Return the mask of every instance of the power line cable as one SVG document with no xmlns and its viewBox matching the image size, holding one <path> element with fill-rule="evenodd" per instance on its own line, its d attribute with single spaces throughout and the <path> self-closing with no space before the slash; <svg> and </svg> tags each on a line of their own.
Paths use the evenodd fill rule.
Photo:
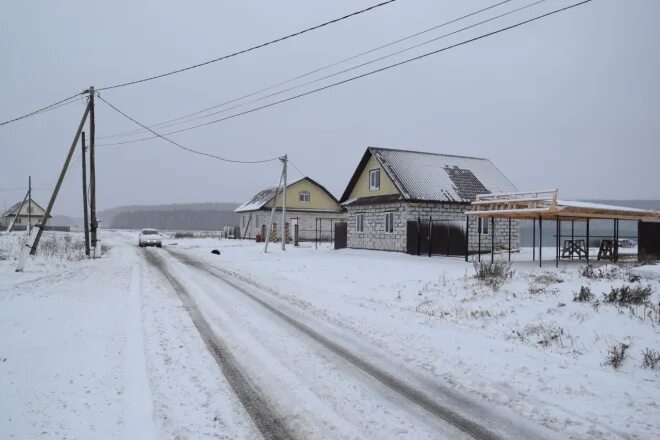
<svg viewBox="0 0 660 440">
<path fill-rule="evenodd" d="M 548 0 L 538 0 L 529 4 L 506 12 L 482 21 L 434 38 L 374 59 L 334 73 L 285 89 L 242 103 L 211 113 L 181 122 L 164 125 L 160 124 L 162 128 L 167 128 L 205 118 L 222 113 L 251 104 L 301 88 L 340 75 L 383 60 L 434 42 L 484 24 L 504 17 L 532 7 L 544 2 Z"/>
<path fill-rule="evenodd" d="M 72 103 L 75 98 L 81 96 L 86 92 L 81 92 L 66 98 L 58 101 L 54 103 L 31 112 L 0 123 L 0 127 L 35 115 Z"/>
<path fill-rule="evenodd" d="M 165 77 L 207 65 L 213 63 L 224 60 L 280 42 L 324 27 L 344 20 L 367 12 L 394 2 L 397 0 L 388 0 L 368 7 L 325 22 L 263 43 L 207 61 L 161 74 L 152 76 L 138 80 L 103 87 L 96 89 L 99 91 L 109 90 L 145 82 Z"/>
<path fill-rule="evenodd" d="M 371 6 L 314 26 L 261 44 L 210 60 L 190 66 L 165 73 L 133 81 L 121 83 L 96 89 L 99 91 L 113 89 L 145 82 L 190 70 L 230 58 L 286 40 L 321 28 L 344 20 L 356 16 L 397 1 L 398 0 L 388 0 Z M 55 108 L 60 104 L 87 93 L 87 91 L 83 91 L 44 107 L 6 121 L 0 122 L 0 126 L 2 126 L 24 119 Z"/>
<path fill-rule="evenodd" d="M 327 89 L 341 85 L 397 67 L 461 46 L 519 27 L 544 18 L 585 4 L 593 0 L 585 0 L 580 2 L 539 15 L 534 17 L 494 31 L 489 32 L 467 40 L 432 51 L 389 65 L 318 88 L 270 103 L 221 118 L 193 126 L 165 133 L 167 135 L 179 133 L 221 122 L 268 108 L 310 95 Z M 100 144 L 97 146 L 104 146 L 126 144 L 144 141 L 155 137 L 150 137 L 110 144 Z M 154 132 L 147 127 L 142 126 L 150 131 Z"/>
<path fill-rule="evenodd" d="M 280 157 L 278 157 L 262 160 L 249 161 L 239 160 L 235 160 L 222 157 L 196 150 L 184 146 L 154 131 L 145 125 L 139 122 L 122 111 L 120 110 L 98 94 L 97 95 L 100 99 L 114 110 L 136 124 L 141 126 L 160 138 L 186 151 L 196 154 L 220 160 L 225 162 L 247 164 L 254 164 L 270 162 L 280 160 Z"/>
<path fill-rule="evenodd" d="M 431 27 L 371 49 L 343 59 L 307 72 L 247 94 L 204 109 L 156 124 L 150 125 L 151 128 L 161 127 L 167 124 L 192 117 L 206 112 L 256 95 L 290 83 L 319 72 L 342 64 L 347 62 L 413 38 L 460 21 L 510 2 L 513 0 L 505 0 L 462 16 Z M 110 135 L 98 137 L 98 139 L 105 139 L 114 137 L 130 135 L 144 132 L 143 128 Z"/>
<path fill-rule="evenodd" d="M 298 166 L 296 166 L 294 162 L 289 158 L 288 161 L 288 163 L 292 165 L 295 170 L 302 176 L 300 177 L 306 177 L 306 175 L 300 170 Z"/>
</svg>

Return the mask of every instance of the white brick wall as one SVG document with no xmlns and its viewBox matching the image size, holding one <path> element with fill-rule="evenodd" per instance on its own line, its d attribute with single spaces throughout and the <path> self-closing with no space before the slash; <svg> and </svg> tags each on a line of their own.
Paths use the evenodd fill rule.
<svg viewBox="0 0 660 440">
<path fill-rule="evenodd" d="M 407 240 L 407 221 L 416 221 L 419 217 L 423 221 L 428 219 L 449 221 L 464 230 L 466 223 L 465 211 L 470 208 L 470 204 L 392 202 L 374 204 L 349 206 L 347 211 L 348 247 L 357 248 L 406 252 Z M 502 220 L 495 221 L 495 241 L 496 249 L 508 248 L 508 220 Z M 475 253 L 478 249 L 477 219 L 471 217 L 469 227 L 469 251 Z M 511 241 L 513 250 L 519 247 L 519 224 L 513 220 L 511 230 Z M 385 232 L 385 215 L 391 211 L 394 215 L 394 229 L 392 233 Z M 481 236 L 481 246 L 482 252 L 489 252 L 491 248 L 491 234 Z M 356 217 L 361 212 L 364 216 L 364 232 L 357 232 Z"/>
</svg>

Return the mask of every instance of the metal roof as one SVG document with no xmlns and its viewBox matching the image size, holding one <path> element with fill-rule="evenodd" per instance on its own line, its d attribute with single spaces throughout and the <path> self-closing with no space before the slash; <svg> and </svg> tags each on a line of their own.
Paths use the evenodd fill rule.
<svg viewBox="0 0 660 440">
<path fill-rule="evenodd" d="M 272 188 L 267 188 L 259 192 L 235 209 L 234 212 L 248 212 L 262 209 L 272 200 L 276 197 L 278 187 L 270 187 Z M 324 187 L 309 177 L 302 177 L 287 183 L 287 189 L 293 185 L 303 180 L 307 180 L 318 187 L 328 195 L 333 200 L 338 203 L 337 199 Z"/>
<path fill-rule="evenodd" d="M 254 196 L 234 210 L 237 212 L 242 212 L 258 210 L 265 206 L 269 201 L 275 198 L 278 188 L 279 187 L 272 187 L 263 190 L 254 195 Z"/>
<path fill-rule="evenodd" d="M 21 202 L 17 202 L 6 210 L 0 215 L 0 217 L 5 217 L 10 215 L 14 215 L 19 208 L 21 204 Z M 43 208 L 33 200 L 31 202 L 33 206 L 35 206 L 40 209 L 43 210 Z M 27 206 L 29 201 L 25 200 L 25 206 Z M 25 214 L 21 214 L 21 216 L 28 216 Z M 36 214 L 32 214 L 35 215 L 36 217 Z"/>
<path fill-rule="evenodd" d="M 371 155 L 377 159 L 401 194 L 402 198 L 407 200 L 464 203 L 471 203 L 478 194 L 516 191 L 515 187 L 488 159 L 406 150 L 369 147 L 363 157 L 341 200 L 343 202 L 347 200 L 353 187 Z"/>
</svg>

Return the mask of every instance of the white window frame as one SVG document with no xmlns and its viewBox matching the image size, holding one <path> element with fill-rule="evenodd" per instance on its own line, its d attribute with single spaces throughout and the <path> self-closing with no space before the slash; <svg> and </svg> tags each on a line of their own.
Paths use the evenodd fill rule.
<svg viewBox="0 0 660 440">
<path fill-rule="evenodd" d="M 310 191 L 302 191 L 300 192 L 299 193 L 299 201 L 303 203 L 310 203 L 311 201 L 311 196 L 309 192 Z M 306 197 L 306 201 L 305 199 Z"/>
<path fill-rule="evenodd" d="M 483 218 L 479 217 L 478 222 L 478 233 L 482 235 L 489 235 L 490 231 L 490 219 L 488 218 Z"/>
<path fill-rule="evenodd" d="M 357 213 L 356 216 L 356 232 L 359 233 L 363 233 L 364 231 L 364 213 Z"/>
<path fill-rule="evenodd" d="M 372 191 L 376 191 L 380 190 L 380 168 L 376 168 L 369 171 L 369 190 Z M 373 181 L 375 180 L 373 176 L 377 176 L 377 182 Z"/>
<path fill-rule="evenodd" d="M 393 233 L 394 231 L 394 212 L 386 212 L 385 215 L 385 232 L 388 233 Z"/>
</svg>

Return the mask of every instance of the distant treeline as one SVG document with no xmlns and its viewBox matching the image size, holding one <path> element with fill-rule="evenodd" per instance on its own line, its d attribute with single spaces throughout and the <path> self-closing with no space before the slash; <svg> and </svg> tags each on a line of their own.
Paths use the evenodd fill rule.
<svg viewBox="0 0 660 440">
<path fill-rule="evenodd" d="M 237 225 L 239 221 L 239 216 L 232 211 L 220 210 L 209 210 L 187 209 L 167 210 L 156 209 L 152 210 L 126 211 L 117 214 L 113 217 L 109 227 L 119 229 L 131 229 L 154 228 L 164 230 L 191 230 L 214 231 L 221 230 L 224 226 L 233 225 Z"/>
</svg>

